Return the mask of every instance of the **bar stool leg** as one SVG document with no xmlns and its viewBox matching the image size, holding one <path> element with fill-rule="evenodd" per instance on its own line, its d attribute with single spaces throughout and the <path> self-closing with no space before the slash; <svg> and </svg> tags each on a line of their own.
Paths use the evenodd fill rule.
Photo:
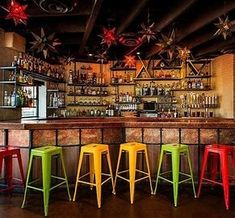
<svg viewBox="0 0 235 218">
<path fill-rule="evenodd" d="M 147 167 L 148 174 L 150 187 L 151 193 L 153 196 L 153 191 L 151 179 L 150 169 L 148 155 L 146 147 L 144 150 L 146 163 Z"/>
<path fill-rule="evenodd" d="M 47 155 L 43 155 L 45 156 L 42 156 L 42 168 L 43 176 L 42 174 L 43 185 L 43 189 L 44 207 L 44 213 L 46 217 L 48 213 L 49 197 L 50 190 L 51 176 L 51 156 Z"/>
<path fill-rule="evenodd" d="M 216 176 L 218 169 L 218 154 L 211 154 L 211 180 L 215 181 L 216 180 Z M 213 187 L 215 184 L 216 183 L 212 183 Z"/>
<path fill-rule="evenodd" d="M 113 187 L 112 193 L 115 194 L 115 190 L 114 183 L 113 175 L 111 163 L 110 154 L 109 149 L 106 154 L 108 165 L 110 173 L 112 185 L 112 189 Z"/>
<path fill-rule="evenodd" d="M 208 156 L 208 152 L 209 151 L 205 150 L 203 158 L 203 160 L 201 172 L 199 183 L 197 195 L 197 198 L 199 198 L 201 189 L 201 187 L 204 175 L 207 163 Z"/>
<path fill-rule="evenodd" d="M 222 181 L 223 183 L 224 195 L 225 205 L 227 210 L 229 209 L 229 205 L 230 201 L 229 203 L 230 198 L 229 187 L 229 181 L 228 164 L 228 154 L 220 154 L 221 164 Z"/>
<path fill-rule="evenodd" d="M 161 148 L 161 151 L 159 161 L 158 169 L 157 174 L 155 187 L 154 192 L 154 196 L 156 194 L 158 183 L 160 173 L 162 164 L 163 156 L 164 152 Z"/>
<path fill-rule="evenodd" d="M 187 152 L 187 156 L 189 168 L 190 172 L 192 185 L 194 197 L 196 198 L 196 194 L 194 182 L 193 176 L 192 165 L 191 160 L 190 156 L 191 158 L 189 149 L 188 147 Z"/>
<path fill-rule="evenodd" d="M 116 184 L 118 172 L 120 164 L 121 157 L 122 153 L 122 149 L 120 147 L 119 151 L 118 160 L 116 170 L 114 184 L 114 190 L 116 188 Z M 115 191 L 114 195 L 116 193 Z"/>
<path fill-rule="evenodd" d="M 76 200 L 77 190 L 79 178 L 81 167 L 83 159 L 84 152 L 81 150 L 79 161 L 77 171 L 76 181 L 74 194 L 73 199 L 74 202 Z"/>
<path fill-rule="evenodd" d="M 95 174 L 96 190 L 97 198 L 98 208 L 102 207 L 101 206 L 101 169 L 102 171 L 101 166 L 101 155 L 100 153 L 96 153 L 92 156 L 94 156 L 94 164 Z"/>
<path fill-rule="evenodd" d="M 22 208 L 24 208 L 25 204 L 26 198 L 28 187 L 30 175 L 31 170 L 32 166 L 33 159 L 33 155 L 30 155 L 30 158 L 28 168 L 26 182 L 25 188 L 23 201 L 21 207 Z"/>
<path fill-rule="evenodd" d="M 17 151 L 17 156 L 19 168 L 22 180 L 22 185 L 26 184 L 25 183 L 25 181 L 23 169 L 22 159 L 21 156 L 20 151 Z"/>
<path fill-rule="evenodd" d="M 68 195 L 69 201 L 71 201 L 71 197 L 69 187 L 68 180 L 66 172 L 64 160 L 63 156 L 63 152 L 61 150 L 60 155 L 61 160 L 64 176 L 66 184 L 67 191 Z"/>
<path fill-rule="evenodd" d="M 2 169 L 2 165 L 3 159 L 1 155 L 0 158 L 0 175 L 1 177 Z"/>
<path fill-rule="evenodd" d="M 94 169 L 94 159 L 93 154 L 90 154 L 89 157 L 89 161 L 90 175 L 90 183 L 94 183 L 95 174 Z M 91 184 L 90 186 L 90 190 L 92 190 L 94 185 Z"/>
<path fill-rule="evenodd" d="M 133 204 L 134 198 L 135 185 L 135 181 L 136 165 L 136 152 L 131 150 L 130 152 L 129 150 L 129 175 L 130 191 L 130 198 L 131 204 Z"/>
<path fill-rule="evenodd" d="M 172 154 L 172 169 L 173 185 L 174 201 L 174 206 L 177 207 L 178 195 L 178 191 L 179 175 L 179 170 L 180 160 L 180 156 L 178 151 L 173 151 Z"/>
<path fill-rule="evenodd" d="M 11 190 L 9 189 L 13 189 L 12 178 L 13 178 L 13 174 L 12 169 L 13 169 L 12 164 L 12 156 L 7 156 L 6 158 L 5 156 L 5 161 L 6 169 L 7 173 L 5 174 L 7 174 L 6 177 L 8 187 L 7 188 L 7 189 Z"/>
</svg>

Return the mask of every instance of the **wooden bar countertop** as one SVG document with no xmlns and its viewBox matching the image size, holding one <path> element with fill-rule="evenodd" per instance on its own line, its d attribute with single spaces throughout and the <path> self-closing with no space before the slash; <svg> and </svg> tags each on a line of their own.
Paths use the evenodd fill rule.
<svg viewBox="0 0 235 218">
<path fill-rule="evenodd" d="M 144 118 L 136 117 L 132 118 L 122 117 L 105 117 L 97 118 L 85 117 L 83 118 L 70 118 L 52 119 L 18 120 L 0 121 L 0 129 L 18 129 L 22 130 L 45 129 L 62 129 L 85 128 L 111 128 L 109 127 L 118 128 L 129 128 L 133 127 L 140 128 L 202 128 L 235 128 L 235 119 L 215 118 L 177 118 L 173 119 L 169 118 L 165 119 L 161 118 Z"/>
</svg>

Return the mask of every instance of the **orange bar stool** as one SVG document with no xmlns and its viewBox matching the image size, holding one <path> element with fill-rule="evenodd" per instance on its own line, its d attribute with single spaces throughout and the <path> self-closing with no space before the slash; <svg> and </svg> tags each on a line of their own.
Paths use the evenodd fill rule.
<svg viewBox="0 0 235 218">
<path fill-rule="evenodd" d="M 210 182 L 213 184 L 217 184 L 222 186 L 224 191 L 224 198 L 226 209 L 229 209 L 230 200 L 229 193 L 229 169 L 228 160 L 230 155 L 234 156 L 233 157 L 233 163 L 235 167 L 235 161 L 233 148 L 232 146 L 217 144 L 213 144 L 211 145 L 207 145 L 205 148 L 202 166 L 197 196 L 199 198 L 201 190 L 202 182 L 205 181 Z M 208 158 L 209 154 L 212 158 L 212 164 L 211 177 L 210 179 L 205 177 L 206 166 L 208 161 Z M 220 160 L 220 169 L 222 177 L 222 182 L 220 182 L 216 181 L 217 168 L 218 160 Z"/>
<path fill-rule="evenodd" d="M 151 194 L 153 194 L 153 190 L 152 187 L 150 170 L 148 157 L 147 148 L 146 144 L 135 142 L 131 142 L 129 143 L 125 143 L 120 145 L 118 160 L 116 171 L 114 186 L 115 188 L 116 184 L 117 178 L 119 178 L 128 182 L 129 182 L 130 188 L 130 201 L 132 205 L 134 201 L 134 197 L 135 183 L 148 178 L 150 186 Z M 139 153 L 144 153 L 147 167 L 147 172 L 141 171 L 143 170 L 136 169 L 137 155 Z M 129 155 L 129 169 L 121 171 L 119 171 L 120 162 L 122 154 L 122 153 L 127 152 Z M 136 172 L 138 172 L 144 175 L 140 178 L 136 180 Z M 128 172 L 129 170 L 129 179 L 125 178 L 122 174 Z"/>
<path fill-rule="evenodd" d="M 73 198 L 73 202 L 74 200 L 75 202 L 77 193 L 78 183 L 81 183 L 89 185 L 92 190 L 93 186 L 97 187 L 96 188 L 97 200 L 98 208 L 102 207 L 101 206 L 101 186 L 105 183 L 111 180 L 113 189 L 113 193 L 115 193 L 114 188 L 113 176 L 112 171 L 110 156 L 109 150 L 109 146 L 105 144 L 87 144 L 89 145 L 82 146 L 81 149 L 80 157 L 77 170 L 77 175 L 76 179 L 75 190 Z M 80 173 L 82 165 L 84 155 L 88 155 L 89 159 L 89 162 L 90 172 L 87 173 L 81 176 L 80 177 Z M 102 155 L 105 155 L 107 159 L 109 170 L 109 174 L 107 173 L 102 173 Z M 80 180 L 86 176 L 90 175 L 90 181 L 88 182 L 84 180 Z M 108 177 L 103 181 L 102 180 L 102 176 Z"/>
<path fill-rule="evenodd" d="M 5 148 L 1 148 L 0 151 L 0 176 L 2 172 L 2 168 L 3 160 L 5 161 L 6 173 L 6 177 L 7 187 L 2 189 L 0 189 L 0 192 L 12 190 L 13 189 L 15 185 L 13 185 L 13 180 L 19 180 L 21 183 L 23 187 L 24 185 L 25 180 L 24 177 L 23 168 L 21 156 L 20 149 L 11 147 L 7 147 Z M 18 164 L 21 176 L 21 180 L 14 178 L 13 177 L 13 165 L 12 167 L 13 162 L 13 158 L 17 158 L 18 162 Z"/>
</svg>

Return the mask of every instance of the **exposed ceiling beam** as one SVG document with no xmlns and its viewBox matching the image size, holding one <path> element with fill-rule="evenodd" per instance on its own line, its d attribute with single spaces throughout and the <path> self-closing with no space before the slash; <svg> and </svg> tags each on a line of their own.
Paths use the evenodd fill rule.
<svg viewBox="0 0 235 218">
<path fill-rule="evenodd" d="M 85 26 L 84 22 L 76 20 L 76 22 L 70 22 L 68 25 L 68 22 L 63 22 L 55 24 L 52 24 L 51 27 L 53 30 L 53 31 L 61 33 L 84 33 L 85 31 Z"/>
<path fill-rule="evenodd" d="M 198 49 L 194 52 L 194 56 L 197 57 L 201 57 L 206 55 L 212 53 L 220 51 L 225 48 L 231 45 L 234 45 L 235 43 L 235 36 L 233 36 L 233 37 L 226 40 L 220 39 L 223 40 L 219 42 L 216 40 L 210 43 L 210 44 L 203 47 L 199 49 Z"/>
<path fill-rule="evenodd" d="M 84 16 L 89 16 L 90 14 L 90 10 L 86 10 L 79 12 L 66 13 L 64 14 L 48 13 L 36 10 L 37 9 L 32 9 L 28 12 L 27 10 L 27 12 L 30 18 L 40 18 L 49 17 L 47 18 L 52 17 L 67 17 Z"/>
<path fill-rule="evenodd" d="M 82 40 L 81 45 L 79 49 L 79 54 L 82 54 L 84 50 L 86 44 L 93 28 L 97 18 L 100 11 L 100 10 L 103 0 L 94 0 L 94 2 L 91 12 L 90 16 L 86 24 L 85 32 Z"/>
<path fill-rule="evenodd" d="M 176 19 L 176 18 L 190 7 L 193 6 L 191 5 L 197 1 L 198 0 L 182 0 L 179 4 L 174 7 L 168 12 L 167 12 L 165 16 L 163 16 L 159 22 L 158 21 L 155 27 L 155 31 L 161 31 Z M 152 47 L 147 53 L 147 57 L 151 57 L 155 50 L 155 46 L 153 46 L 154 51 L 153 49 L 152 51 Z M 133 52 L 132 50 L 131 52 Z"/>
<path fill-rule="evenodd" d="M 150 0 L 138 0 L 138 2 L 134 2 L 134 5 L 132 6 L 132 10 L 130 14 L 129 14 L 129 10 L 128 13 L 129 15 L 123 19 L 120 26 L 119 26 L 117 30 L 117 34 L 119 34 L 123 32 L 133 21 L 140 13 L 148 2 Z"/>
<path fill-rule="evenodd" d="M 235 8 L 235 1 L 233 0 L 227 0 L 226 5 L 222 2 L 219 4 L 214 5 L 216 6 L 210 5 L 207 7 L 203 7 L 200 11 L 196 12 L 201 15 L 199 16 L 195 16 L 195 19 L 193 20 L 188 21 L 185 25 L 182 25 L 178 28 L 177 33 L 177 39 L 178 43 L 180 41 L 192 33 L 196 31 L 214 20 L 218 17 L 222 15 Z M 159 49 L 157 45 L 154 45 L 147 54 L 147 57 L 150 57 L 155 54 L 159 52 Z"/>
</svg>

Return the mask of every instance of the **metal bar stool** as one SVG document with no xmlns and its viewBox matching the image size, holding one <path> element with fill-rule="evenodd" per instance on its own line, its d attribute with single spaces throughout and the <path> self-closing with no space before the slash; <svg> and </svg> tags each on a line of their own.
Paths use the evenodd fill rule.
<svg viewBox="0 0 235 218">
<path fill-rule="evenodd" d="M 24 208 L 26 199 L 27 191 L 29 189 L 31 189 L 44 192 L 43 193 L 44 203 L 44 213 L 46 217 L 48 214 L 49 197 L 50 191 L 64 184 L 66 184 L 69 200 L 71 200 L 71 198 L 69 190 L 68 183 L 63 157 L 62 148 L 60 147 L 52 146 L 48 145 L 50 146 L 46 146 L 32 149 L 31 151 L 27 175 L 25 192 L 24 193 L 24 197 L 21 208 Z M 32 166 L 33 158 L 36 157 L 41 157 L 42 163 L 42 181 L 43 179 L 42 189 L 32 185 L 37 181 L 37 180 L 29 182 L 30 174 Z M 64 177 L 62 177 L 51 175 L 51 160 L 53 155 L 59 155 L 61 160 Z M 51 178 L 54 178 L 61 181 L 57 184 L 53 186 L 51 186 Z"/>
<path fill-rule="evenodd" d="M 229 172 L 228 159 L 230 155 L 234 155 L 232 146 L 217 144 L 213 144 L 211 145 L 207 145 L 205 148 L 202 166 L 197 196 L 199 198 L 201 190 L 202 182 L 205 181 L 212 183 L 213 185 L 217 184 L 222 186 L 224 191 L 224 198 L 226 209 L 229 209 L 230 200 L 230 196 L 229 190 L 230 192 L 229 183 Z M 212 158 L 212 160 L 211 179 L 205 177 L 205 173 L 209 154 Z M 222 182 L 216 181 L 217 168 L 218 164 L 218 160 L 220 160 L 220 169 L 222 177 Z M 235 168 L 235 159 L 233 156 L 233 164 Z"/>
<path fill-rule="evenodd" d="M 20 151 L 20 149 L 11 147 L 5 147 L 7 148 L 0 149 L 0 176 L 2 171 L 2 166 L 3 160 L 5 161 L 6 173 L 6 179 L 7 187 L 2 189 L 0 189 L 0 192 L 12 190 L 13 189 L 15 185 L 13 185 L 13 180 L 19 180 L 24 188 L 24 181 L 25 183 L 24 176 L 22 161 Z M 14 178 L 13 177 L 13 171 L 12 173 L 13 168 L 12 163 L 13 165 L 13 158 L 17 158 L 18 162 L 19 169 L 21 177 L 21 180 Z"/>
<path fill-rule="evenodd" d="M 128 182 L 129 182 L 130 188 L 130 201 L 132 205 L 134 201 L 134 199 L 135 183 L 148 178 L 150 186 L 151 194 L 153 194 L 153 190 L 152 187 L 150 170 L 148 157 L 147 148 L 146 144 L 135 142 L 131 142 L 129 143 L 125 143 L 120 145 L 118 160 L 116 171 L 114 186 L 115 188 L 116 184 L 117 178 L 119 178 Z M 136 170 L 137 154 L 140 153 L 144 153 L 147 167 L 147 172 L 137 169 Z M 121 171 L 119 171 L 121 156 L 123 152 L 127 152 L 129 155 L 129 169 Z M 144 176 L 138 179 L 136 179 L 136 172 L 138 172 L 144 175 Z M 129 172 L 129 179 L 125 178 L 122 174 L 128 172 Z"/>
<path fill-rule="evenodd" d="M 163 144 L 162 147 L 160 155 L 159 163 L 155 187 L 154 194 L 156 194 L 158 184 L 158 180 L 161 179 L 170 183 L 173 185 L 174 206 L 177 207 L 178 201 L 178 185 L 184 182 L 191 180 L 194 196 L 196 198 L 195 188 L 194 184 L 192 168 L 190 154 L 188 145 L 180 144 Z M 162 172 L 161 174 L 161 169 L 163 158 L 164 153 L 170 153 L 172 158 L 172 170 L 170 171 Z M 180 155 L 182 154 L 186 154 L 188 162 L 190 173 L 191 174 L 180 172 Z M 173 180 L 167 179 L 168 178 L 161 176 L 166 174 L 168 173 L 172 173 L 172 176 Z M 179 181 L 179 175 L 182 175 L 187 177 L 186 179 Z"/>
<path fill-rule="evenodd" d="M 75 186 L 75 190 L 73 198 L 73 202 L 74 200 L 75 202 L 77 193 L 78 183 L 81 183 L 89 185 L 90 185 L 91 190 L 95 185 L 96 189 L 97 199 L 98 208 L 102 207 L 101 206 L 101 186 L 105 183 L 111 180 L 113 189 L 113 193 L 115 193 L 114 188 L 113 177 L 111 163 L 109 150 L 109 146 L 105 144 L 87 144 L 89 145 L 82 146 L 81 149 L 80 158 L 78 164 L 76 182 Z M 80 177 L 80 173 L 82 165 L 84 155 L 88 155 L 89 159 L 90 172 L 87 173 L 81 176 Z M 102 173 L 102 155 L 106 155 L 107 160 L 109 169 L 109 174 L 107 173 Z M 90 181 L 88 182 L 84 180 L 80 180 L 83 178 L 89 175 L 90 179 Z M 103 182 L 102 180 L 102 176 L 106 176 L 107 177 Z"/>
</svg>

